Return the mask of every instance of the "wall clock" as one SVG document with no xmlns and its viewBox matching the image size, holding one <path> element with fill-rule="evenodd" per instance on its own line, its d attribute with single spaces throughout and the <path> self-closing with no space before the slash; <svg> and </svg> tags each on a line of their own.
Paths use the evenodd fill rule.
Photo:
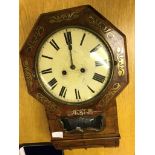
<svg viewBox="0 0 155 155">
<path fill-rule="evenodd" d="M 51 135 L 51 143 L 57 148 L 62 149 L 95 147 L 98 146 L 118 146 L 120 136 L 118 128 L 116 102 L 115 98 L 123 89 L 128 83 L 127 55 L 126 50 L 126 42 L 125 35 L 93 8 L 90 6 L 86 5 L 73 8 L 47 13 L 41 14 L 28 37 L 20 52 L 26 82 L 29 94 L 31 95 L 43 104 L 44 104 L 49 124 L 49 128 Z"/>
</svg>

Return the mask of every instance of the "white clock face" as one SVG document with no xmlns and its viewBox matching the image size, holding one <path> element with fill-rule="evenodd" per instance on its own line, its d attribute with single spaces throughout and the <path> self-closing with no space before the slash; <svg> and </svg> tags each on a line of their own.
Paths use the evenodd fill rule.
<svg viewBox="0 0 155 155">
<path fill-rule="evenodd" d="M 101 39 L 91 32 L 87 30 L 80 28 L 68 28 L 68 27 L 58 31 L 53 34 L 51 34 L 43 44 L 38 52 L 36 67 L 38 76 L 41 84 L 44 90 L 51 96 L 57 100 L 67 104 L 81 104 L 96 97 L 100 92 L 104 90 L 108 83 L 111 77 L 112 73 L 112 59 L 110 53 L 107 48 L 105 44 Z"/>
</svg>

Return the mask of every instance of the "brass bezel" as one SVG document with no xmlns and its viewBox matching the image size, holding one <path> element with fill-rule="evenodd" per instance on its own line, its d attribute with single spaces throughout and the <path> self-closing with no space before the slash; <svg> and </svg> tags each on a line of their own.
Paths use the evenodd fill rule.
<svg viewBox="0 0 155 155">
<path fill-rule="evenodd" d="M 113 77 L 114 69 L 114 59 L 113 52 L 110 46 L 106 40 L 104 39 L 105 38 L 93 30 L 92 29 L 77 25 L 73 25 L 71 26 L 65 26 L 61 27 L 56 30 L 55 30 L 49 34 L 45 37 L 44 38 L 39 46 L 35 55 L 35 70 L 37 77 L 38 80 L 40 85 L 44 92 L 49 97 L 54 101 L 56 102 L 54 103 L 60 103 L 66 105 L 77 106 L 88 105 L 101 98 L 106 89 L 110 83 Z M 110 74 L 111 74 L 109 78 L 109 79 L 106 84 L 101 91 L 92 98 L 82 102 L 68 102 L 61 100 L 57 98 L 53 95 L 50 93 L 49 92 L 45 87 L 39 75 L 38 70 L 38 57 L 40 50 L 42 46 L 50 36 L 59 31 L 63 29 L 67 29 L 68 28 L 77 28 L 82 29 L 88 31 L 93 34 L 101 40 L 106 47 L 109 53 L 109 56 L 111 60 L 111 69 Z"/>
</svg>

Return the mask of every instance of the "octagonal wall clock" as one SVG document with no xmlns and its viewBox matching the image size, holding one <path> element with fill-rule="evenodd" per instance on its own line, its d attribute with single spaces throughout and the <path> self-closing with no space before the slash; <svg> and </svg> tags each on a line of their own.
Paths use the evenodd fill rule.
<svg viewBox="0 0 155 155">
<path fill-rule="evenodd" d="M 95 147 L 98 146 L 118 146 L 120 136 L 118 128 L 116 102 L 115 98 L 123 89 L 127 85 L 128 81 L 127 56 L 126 49 L 126 42 L 125 35 L 93 8 L 90 6 L 86 5 L 73 8 L 47 13 L 41 14 L 23 46 L 20 53 L 27 87 L 29 94 L 42 103 L 45 107 L 49 124 L 49 128 L 51 135 L 51 143 L 57 148 L 62 149 Z"/>
</svg>

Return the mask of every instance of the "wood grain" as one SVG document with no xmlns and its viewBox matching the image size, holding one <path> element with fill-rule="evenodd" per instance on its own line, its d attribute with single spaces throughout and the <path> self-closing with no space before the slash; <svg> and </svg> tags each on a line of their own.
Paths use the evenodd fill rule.
<svg viewBox="0 0 155 155">
<path fill-rule="evenodd" d="M 20 0 L 20 50 L 32 27 L 39 15 L 44 12 L 48 12 L 62 9 L 82 5 L 87 4 L 91 5 L 102 14 L 124 33 L 126 34 L 127 40 L 127 44 L 129 67 L 129 84 L 124 90 L 117 98 L 118 116 L 119 128 L 121 136 L 120 146 L 116 148 L 98 148 L 86 149 L 66 150 L 64 155 L 76 155 L 80 154 L 91 155 L 124 155 L 134 155 L 134 80 L 134 19 L 134 0 L 123 1 L 123 0 L 75 0 L 30 0 Z M 46 116 L 43 105 L 36 100 L 31 97 L 27 92 L 27 90 L 22 68 L 20 63 L 20 80 L 19 78 L 20 86 L 20 102 L 19 106 L 20 124 L 20 143 L 24 143 L 29 142 L 29 143 L 36 142 L 41 142 L 50 141 L 50 136 Z"/>
</svg>

